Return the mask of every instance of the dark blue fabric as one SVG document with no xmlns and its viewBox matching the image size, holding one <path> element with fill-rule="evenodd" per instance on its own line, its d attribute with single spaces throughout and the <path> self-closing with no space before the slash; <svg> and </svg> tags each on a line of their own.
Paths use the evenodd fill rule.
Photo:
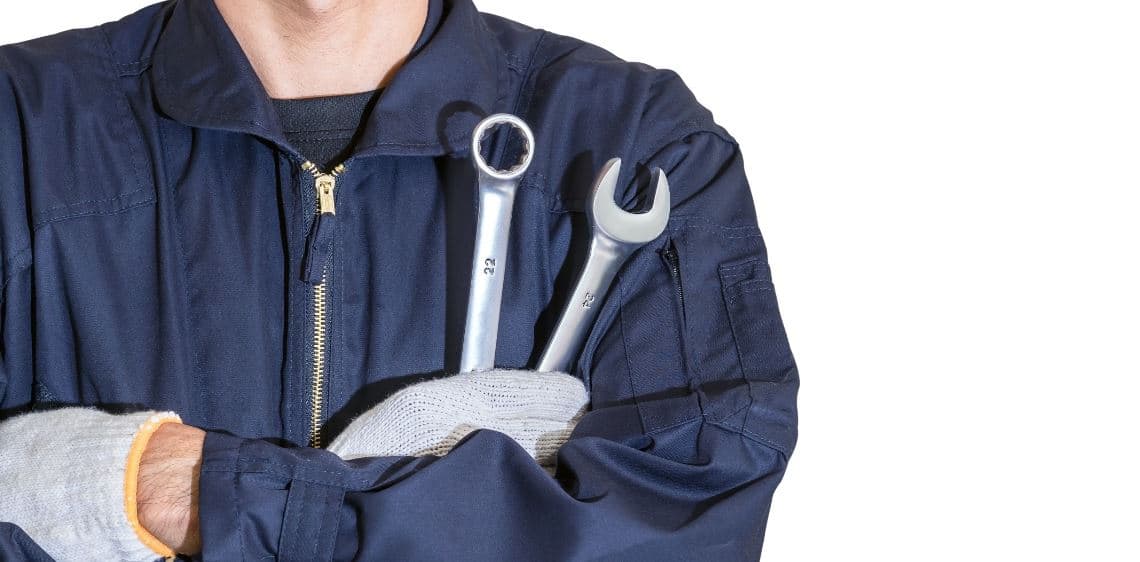
<svg viewBox="0 0 1140 562">
<path fill-rule="evenodd" d="M 16 560 L 30 562 L 49 562 L 54 560 L 38 546 L 21 529 L 10 523 L 0 522 L 0 560 Z"/>
<path fill-rule="evenodd" d="M 797 371 L 784 333 L 739 148 L 673 73 L 619 60 L 598 47 L 477 12 L 467 0 L 435 0 L 418 48 L 375 103 L 337 185 L 335 226 L 328 249 L 329 343 L 324 433 L 332 437 L 355 416 L 405 384 L 457 371 L 474 226 L 474 178 L 469 150 L 471 129 L 483 115 L 503 111 L 521 115 L 535 131 L 536 155 L 516 198 L 496 364 L 516 368 L 533 365 L 563 304 L 589 239 L 583 206 L 597 168 L 613 155 L 624 159 L 619 200 L 629 210 L 644 205 L 651 167 L 663 167 L 672 183 L 672 216 L 666 233 L 634 255 L 619 275 L 573 372 L 589 385 L 592 407 L 561 452 L 554 480 L 503 434 L 481 430 L 443 458 L 375 458 L 345 463 L 326 451 L 303 447 L 309 437 L 313 288 L 300 278 L 306 243 L 315 212 L 313 181 L 236 41 L 209 0 L 174 0 L 105 25 L 0 48 L 0 416 L 51 403 L 176 410 L 187 423 L 208 429 L 201 482 L 202 559 L 413 560 L 757 560 L 772 497 L 796 441 Z M 22 559 L 26 543 L 0 540 L 0 559 Z M 489 156 L 501 163 L 512 155 L 500 137 Z"/>
<path fill-rule="evenodd" d="M 361 93 L 298 99 L 272 99 L 287 141 L 292 145 L 306 158 L 327 171 L 349 155 L 352 143 L 362 127 L 364 119 L 379 94 L 379 90 Z"/>
</svg>

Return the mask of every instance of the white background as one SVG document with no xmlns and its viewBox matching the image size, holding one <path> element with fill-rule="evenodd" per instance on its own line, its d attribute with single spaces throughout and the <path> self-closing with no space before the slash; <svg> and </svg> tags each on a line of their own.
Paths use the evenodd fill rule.
<svg viewBox="0 0 1140 562">
<path fill-rule="evenodd" d="M 780 562 L 986 560 L 1140 561 L 1140 414 L 1140 269 L 1140 199 L 1140 10 L 1135 2 L 1014 0 L 745 2 L 741 1 L 481 0 L 481 9 L 603 45 L 624 58 L 675 69 L 743 146 L 786 324 L 802 372 L 800 443 L 772 508 L 764 559 Z M 0 24 L 0 44 L 109 20 L 147 4 L 138 0 L 8 0 Z"/>
</svg>

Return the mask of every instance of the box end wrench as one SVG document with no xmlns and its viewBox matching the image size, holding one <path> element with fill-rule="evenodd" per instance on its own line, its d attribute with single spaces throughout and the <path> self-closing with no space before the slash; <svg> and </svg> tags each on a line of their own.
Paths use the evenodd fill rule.
<svg viewBox="0 0 1140 562">
<path fill-rule="evenodd" d="M 592 236 L 586 261 L 548 344 L 539 361 L 537 370 L 541 372 L 567 372 L 575 358 L 595 320 L 608 289 L 620 268 L 633 252 L 662 234 L 670 216 L 670 191 L 666 175 L 659 169 L 654 170 L 655 192 L 651 208 L 643 213 L 628 213 L 615 203 L 615 192 L 621 165 L 621 158 L 613 158 L 603 166 L 596 181 L 587 210 Z"/>
<path fill-rule="evenodd" d="M 478 371 L 492 369 L 494 364 L 506 261 L 513 205 L 519 179 L 529 167 L 534 153 L 534 137 L 526 123 L 516 116 L 508 114 L 495 114 L 485 118 L 476 126 L 471 143 L 472 157 L 478 178 L 477 207 L 477 220 L 468 303 L 460 365 L 460 372 Z M 524 153 L 519 163 L 505 170 L 498 170 L 487 164 L 482 155 L 481 149 L 483 136 L 493 127 L 505 124 L 519 130 L 524 138 Z"/>
</svg>

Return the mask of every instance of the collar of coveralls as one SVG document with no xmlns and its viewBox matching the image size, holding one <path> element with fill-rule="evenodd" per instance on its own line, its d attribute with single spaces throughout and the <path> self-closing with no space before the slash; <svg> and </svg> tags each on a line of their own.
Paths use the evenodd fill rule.
<svg viewBox="0 0 1140 562">
<path fill-rule="evenodd" d="M 481 117 L 500 110 L 506 93 L 507 73 L 506 56 L 493 33 L 487 27 L 471 0 L 430 0 L 427 19 L 421 35 L 405 63 L 387 85 L 365 123 L 354 154 L 360 156 L 375 155 L 436 156 L 462 151 L 469 145 L 472 130 Z M 152 62 L 155 98 L 162 111 L 174 120 L 193 127 L 229 130 L 256 135 L 287 149 L 289 145 L 274 106 L 243 51 L 212 0 L 176 0 L 155 47 Z"/>
</svg>

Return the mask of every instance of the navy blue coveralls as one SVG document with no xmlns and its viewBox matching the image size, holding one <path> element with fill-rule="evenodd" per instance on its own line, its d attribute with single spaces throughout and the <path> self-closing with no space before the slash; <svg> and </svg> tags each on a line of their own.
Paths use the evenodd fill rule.
<svg viewBox="0 0 1140 562">
<path fill-rule="evenodd" d="M 41 405 L 80 404 L 115 410 L 149 408 L 176 410 L 186 423 L 207 429 L 200 487 L 203 560 L 235 560 L 757 560 L 772 496 L 795 443 L 797 372 L 783 329 L 739 148 L 674 73 L 625 62 L 590 44 L 477 12 L 469 0 L 433 0 L 427 25 L 411 57 L 381 95 L 336 185 L 336 216 L 318 256 L 320 275 L 301 271 L 317 212 L 313 175 L 286 140 L 270 100 L 211 0 L 170 0 L 104 25 L 0 47 L 0 419 Z M 533 127 L 538 151 L 516 198 L 496 365 L 517 369 L 535 364 L 583 258 L 589 233 L 582 206 L 599 166 L 616 155 L 625 161 L 619 199 L 628 210 L 645 204 L 650 168 L 664 168 L 672 188 L 672 215 L 666 233 L 634 255 L 619 275 L 574 370 L 591 391 L 591 408 L 560 453 L 553 479 L 507 436 L 478 431 L 443 458 L 381 457 L 348 462 L 309 444 L 311 435 L 334 436 L 348 421 L 406 383 L 457 371 L 474 228 L 474 185 L 469 145 L 474 123 L 495 111 L 518 114 Z M 0 523 L 0 559 L 43 555 L 18 528 Z M 509 143 L 498 138 L 492 158 L 503 162 Z"/>
</svg>

